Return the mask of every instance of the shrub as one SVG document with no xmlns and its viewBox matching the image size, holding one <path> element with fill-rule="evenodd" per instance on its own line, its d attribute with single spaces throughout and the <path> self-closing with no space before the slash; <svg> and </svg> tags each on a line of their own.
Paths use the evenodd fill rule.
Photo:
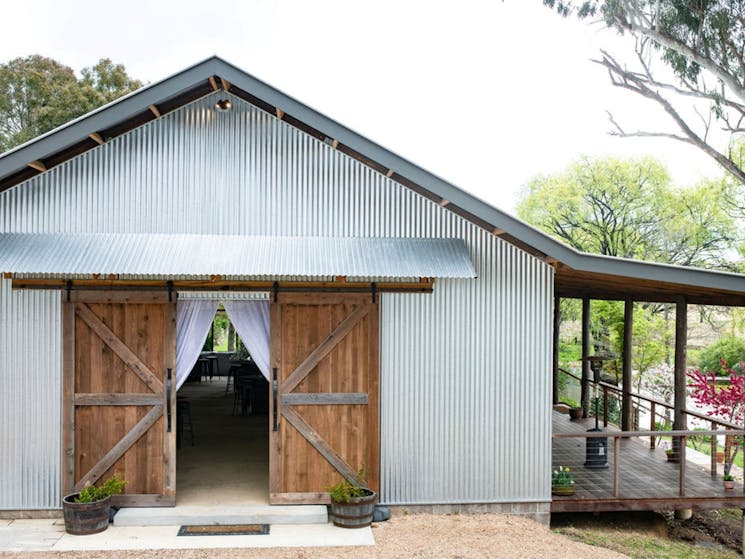
<svg viewBox="0 0 745 559">
<path fill-rule="evenodd" d="M 719 340 L 702 350 L 700 354 L 699 365 L 699 370 L 705 372 L 714 372 L 718 377 L 727 373 L 721 362 L 723 360 L 729 365 L 736 369 L 740 369 L 737 365 L 742 361 L 745 361 L 745 340 L 734 337 L 727 337 Z"/>
<path fill-rule="evenodd" d="M 89 503 L 102 500 L 112 495 L 122 493 L 127 481 L 115 475 L 99 486 L 89 485 L 79 492 L 78 496 L 73 501 L 77 503 Z"/>
</svg>

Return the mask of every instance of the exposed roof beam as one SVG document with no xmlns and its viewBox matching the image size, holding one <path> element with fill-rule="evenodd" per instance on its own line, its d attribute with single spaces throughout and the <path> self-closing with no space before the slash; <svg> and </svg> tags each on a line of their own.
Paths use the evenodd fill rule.
<svg viewBox="0 0 745 559">
<path fill-rule="evenodd" d="M 498 227 L 494 227 L 493 231 L 492 229 L 492 234 L 496 236 L 500 236 L 504 234 L 505 234 L 505 230 Z"/>
<path fill-rule="evenodd" d="M 222 89 L 227 92 L 230 88 L 231 86 L 229 82 L 225 79 L 224 78 L 220 78 L 221 80 Z"/>
<path fill-rule="evenodd" d="M 103 138 L 99 133 L 95 132 L 88 135 L 90 136 L 88 137 L 95 141 L 100 145 L 103 145 L 105 142 Z"/>
<path fill-rule="evenodd" d="M 389 178 L 393 175 L 394 172 L 393 169 L 389 169 L 386 174 L 386 177 Z"/>
<path fill-rule="evenodd" d="M 47 168 L 42 161 L 36 160 L 37 161 L 32 161 L 28 163 L 28 166 L 40 172 L 44 172 L 48 169 Z"/>
<path fill-rule="evenodd" d="M 217 91 L 219 89 L 214 76 L 209 76 L 209 78 L 208 78 L 213 91 Z"/>
<path fill-rule="evenodd" d="M 336 150 L 339 144 L 339 140 L 338 139 L 334 139 L 332 143 L 332 148 Z"/>
<path fill-rule="evenodd" d="M 153 113 L 156 118 L 160 118 L 161 116 L 161 114 L 157 107 L 153 104 L 152 103 L 149 107 L 150 111 Z"/>
<path fill-rule="evenodd" d="M 450 204 L 450 201 L 444 198 L 440 200 L 439 205 L 444 208 L 445 207 Z"/>
<path fill-rule="evenodd" d="M 283 110 L 279 108 L 276 108 L 276 115 L 278 119 L 282 120 L 285 114 Z"/>
</svg>

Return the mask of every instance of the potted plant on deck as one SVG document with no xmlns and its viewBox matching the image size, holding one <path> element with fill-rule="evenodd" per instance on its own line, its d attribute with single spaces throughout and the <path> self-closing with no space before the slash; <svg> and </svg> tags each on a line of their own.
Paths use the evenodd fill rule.
<svg viewBox="0 0 745 559">
<path fill-rule="evenodd" d="M 722 478 L 723 482 L 723 486 L 725 491 L 730 491 L 734 490 L 735 479 L 734 476 L 729 473 L 725 473 Z"/>
<path fill-rule="evenodd" d="M 97 533 L 108 529 L 109 520 L 111 495 L 121 494 L 126 483 L 121 477 L 114 475 L 98 486 L 88 485 L 80 492 L 68 495 L 63 500 L 63 510 L 66 532 L 75 535 L 84 535 Z"/>
<path fill-rule="evenodd" d="M 575 483 L 569 467 L 558 466 L 558 469 L 553 470 L 552 475 L 552 494 L 562 496 L 570 496 L 574 494 L 575 488 Z"/>
<path fill-rule="evenodd" d="M 365 486 L 364 477 L 364 470 L 361 469 L 353 483 L 345 479 L 333 486 L 327 488 L 331 500 L 330 509 L 330 516 L 335 526 L 346 528 L 359 528 L 368 526 L 372 523 L 375 507 L 376 493 Z"/>
</svg>

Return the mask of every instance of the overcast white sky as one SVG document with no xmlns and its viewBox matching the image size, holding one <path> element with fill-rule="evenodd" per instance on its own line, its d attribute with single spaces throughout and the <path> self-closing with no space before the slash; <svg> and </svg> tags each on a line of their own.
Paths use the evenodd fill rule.
<svg viewBox="0 0 745 559">
<path fill-rule="evenodd" d="M 589 61 L 602 47 L 621 52 L 622 39 L 603 29 L 573 20 L 562 20 L 536 0 L 446 1 L 271 1 L 267 0 L 166 2 L 131 0 L 126 2 L 29 0 L 4 3 L 0 32 L 0 61 L 36 53 L 54 58 L 78 71 L 105 56 L 125 65 L 130 75 L 147 82 L 157 81 L 215 54 L 375 141 L 500 208 L 513 212 L 521 186 L 538 174 L 558 172 L 580 155 L 652 155 L 662 160 L 680 186 L 720 173 L 714 164 L 695 148 L 667 140 L 610 138 L 606 109 L 630 129 L 668 125 L 655 106 L 611 86 L 603 69 Z"/>
</svg>

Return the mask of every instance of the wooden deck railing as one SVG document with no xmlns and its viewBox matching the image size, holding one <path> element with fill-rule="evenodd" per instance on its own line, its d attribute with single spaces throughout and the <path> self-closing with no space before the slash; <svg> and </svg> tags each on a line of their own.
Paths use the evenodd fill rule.
<svg viewBox="0 0 745 559">
<path fill-rule="evenodd" d="M 708 422 L 711 429 L 707 431 L 685 431 L 690 434 L 685 437 L 710 436 L 710 473 L 713 479 L 717 476 L 717 455 L 719 447 L 718 437 L 724 436 L 724 449 L 725 463 L 731 463 L 732 437 L 736 436 L 743 427 L 695 411 L 685 410 L 684 415 Z M 657 408 L 673 411 L 674 405 L 655 398 L 631 392 L 632 406 L 637 413 L 633 414 L 635 424 L 638 429 L 638 411 L 649 411 L 650 418 L 649 435 L 649 442 L 650 448 L 655 448 L 659 438 L 666 437 L 668 432 L 663 432 L 656 429 L 658 416 L 667 422 L 668 417 Z M 600 381 L 597 387 L 602 390 L 603 408 L 603 426 L 607 427 L 609 423 L 609 397 L 615 397 L 618 403 L 618 408 L 622 410 L 623 391 L 615 385 Z M 560 372 L 576 380 L 581 384 L 582 378 L 565 369 L 559 368 Z M 595 384 L 593 379 L 586 380 L 590 386 Z M 684 441 L 680 446 L 684 447 L 686 443 Z M 721 429 L 727 432 L 722 434 Z"/>
<path fill-rule="evenodd" d="M 612 488 L 612 497 L 617 498 L 621 497 L 620 489 L 621 473 L 622 440 L 631 438 L 670 437 L 680 441 L 680 454 L 677 458 L 678 466 L 678 497 L 684 497 L 689 496 L 686 490 L 686 442 L 689 437 L 702 435 L 715 437 L 720 431 L 716 430 L 699 431 L 681 430 L 659 431 L 652 430 L 648 431 L 612 431 L 606 430 L 601 432 L 591 431 L 586 431 L 570 433 L 555 433 L 551 436 L 556 440 L 565 439 L 579 439 L 602 438 L 613 439 L 612 468 L 613 473 Z M 730 436 L 745 436 L 745 430 L 731 430 Z M 742 494 L 745 495 L 745 483 L 742 483 Z M 638 457 L 633 458 L 638 461 Z"/>
</svg>

